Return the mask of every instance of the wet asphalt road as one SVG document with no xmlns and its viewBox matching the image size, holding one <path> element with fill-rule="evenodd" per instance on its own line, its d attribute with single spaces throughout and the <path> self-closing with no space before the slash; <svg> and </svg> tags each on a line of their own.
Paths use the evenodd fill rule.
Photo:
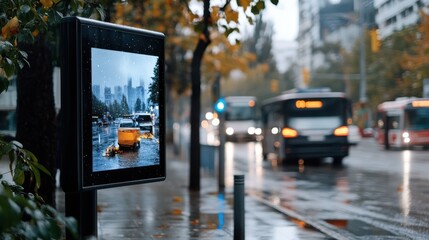
<svg viewBox="0 0 429 240">
<path fill-rule="evenodd" d="M 123 149 L 119 153 L 112 156 L 106 156 L 106 149 L 110 146 L 118 146 L 117 141 L 117 134 L 118 128 L 117 124 L 112 124 L 108 126 L 100 126 L 102 127 L 95 126 L 92 128 L 93 150 L 93 171 L 102 171 L 115 169 L 154 165 L 159 163 L 159 146 L 157 138 L 140 138 L 140 147 L 136 149 Z"/>
<path fill-rule="evenodd" d="M 363 139 L 358 146 L 352 146 L 349 157 L 345 158 L 343 167 L 333 167 L 329 158 L 319 163 L 304 163 L 300 165 L 284 165 L 276 162 L 263 160 L 260 156 L 260 145 L 256 143 L 227 143 L 225 147 L 226 155 L 225 159 L 226 177 L 237 173 L 246 174 L 246 189 L 251 195 L 270 206 L 306 222 L 310 225 L 338 239 L 429 239 L 429 173 L 429 150 L 393 150 L 387 151 L 377 145 L 373 139 Z M 226 184 L 232 184 L 232 179 L 227 179 Z"/>
</svg>

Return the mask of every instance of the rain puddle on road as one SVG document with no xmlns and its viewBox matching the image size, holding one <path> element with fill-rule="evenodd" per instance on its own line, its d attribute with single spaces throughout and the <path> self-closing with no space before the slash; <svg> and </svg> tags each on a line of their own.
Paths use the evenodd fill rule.
<svg viewBox="0 0 429 240">
<path fill-rule="evenodd" d="M 347 219 L 330 219 L 326 220 L 323 220 L 330 224 L 334 226 L 347 231 L 357 236 L 382 236 L 386 237 L 389 236 L 394 237 L 395 235 L 390 232 L 380 228 L 374 227 L 376 226 L 371 225 L 359 220 L 353 219 L 345 220 Z"/>
</svg>

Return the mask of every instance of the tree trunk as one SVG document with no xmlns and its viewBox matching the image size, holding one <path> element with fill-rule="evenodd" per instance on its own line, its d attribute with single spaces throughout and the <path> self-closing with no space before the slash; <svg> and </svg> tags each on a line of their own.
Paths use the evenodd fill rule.
<svg viewBox="0 0 429 240">
<path fill-rule="evenodd" d="M 52 177 L 41 172 L 41 187 L 38 193 L 43 198 L 46 203 L 55 207 L 55 172 L 56 168 L 55 153 L 56 142 L 55 109 L 53 89 L 52 62 L 51 50 L 47 45 L 42 36 L 32 45 L 23 45 L 21 49 L 28 53 L 28 60 L 31 66 L 26 66 L 19 72 L 17 80 L 17 107 L 16 111 L 17 117 L 17 129 L 16 136 L 17 140 L 23 144 L 24 148 L 34 153 L 40 163 L 50 171 Z M 30 183 L 26 180 L 24 186 L 25 190 L 31 192 L 35 183 Z"/>
<path fill-rule="evenodd" d="M 209 46 L 210 42 L 210 38 L 208 28 L 210 16 L 210 12 L 209 10 L 210 4 L 210 0 L 204 0 L 204 29 L 200 36 L 195 50 L 194 51 L 191 66 L 192 95 L 191 98 L 191 114 L 190 118 L 191 126 L 190 153 L 190 190 L 200 191 L 200 140 L 199 136 L 200 114 L 201 108 L 200 110 L 201 103 L 200 99 L 201 93 L 200 84 L 201 86 L 201 64 L 205 50 Z"/>
</svg>

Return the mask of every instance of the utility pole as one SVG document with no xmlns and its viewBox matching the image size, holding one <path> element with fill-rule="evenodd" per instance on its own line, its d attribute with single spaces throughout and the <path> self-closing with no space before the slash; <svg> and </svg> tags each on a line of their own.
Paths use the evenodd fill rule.
<svg viewBox="0 0 429 240">
<path fill-rule="evenodd" d="M 364 4 L 364 0 L 359 0 L 359 15 L 360 35 L 361 39 L 360 40 L 360 96 L 360 101 L 361 103 L 365 103 L 367 102 L 366 89 L 366 60 L 365 62 L 366 54 L 365 55 L 366 47 L 366 43 L 365 45 L 366 37 L 366 28 L 365 17 Z"/>
</svg>

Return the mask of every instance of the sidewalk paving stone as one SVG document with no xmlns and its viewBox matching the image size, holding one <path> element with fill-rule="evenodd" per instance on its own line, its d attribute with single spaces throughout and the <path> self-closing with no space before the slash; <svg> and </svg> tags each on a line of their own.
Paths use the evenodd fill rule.
<svg viewBox="0 0 429 240">
<path fill-rule="evenodd" d="M 167 150 L 167 177 L 166 181 L 97 190 L 98 222 L 98 240 L 125 239 L 152 239 L 174 240 L 213 239 L 233 239 L 234 235 L 233 188 L 226 187 L 223 194 L 218 194 L 217 180 L 213 173 L 201 172 L 201 190 L 197 192 L 189 191 L 189 161 L 176 156 L 172 152 Z M 245 200 L 245 237 L 249 240 L 274 240 L 283 239 L 324 240 L 330 238 L 319 232 L 300 227 L 286 216 L 259 202 L 247 194 Z M 63 193 L 60 188 L 57 195 L 59 211 L 64 207 Z"/>
</svg>

